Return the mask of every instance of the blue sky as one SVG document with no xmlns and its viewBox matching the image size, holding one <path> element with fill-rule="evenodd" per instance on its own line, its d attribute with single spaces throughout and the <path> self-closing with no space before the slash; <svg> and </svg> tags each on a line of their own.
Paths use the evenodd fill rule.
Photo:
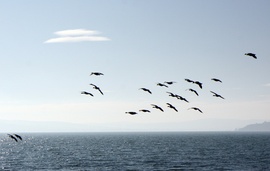
<svg viewBox="0 0 270 171">
<path fill-rule="evenodd" d="M 76 0 L 47 2 L 29 1 L 0 1 L 1 40 L 0 65 L 0 114 L 1 120 L 14 124 L 14 130 L 27 131 L 34 131 L 36 124 L 40 122 L 61 123 L 76 123 L 78 127 L 88 125 L 93 125 L 86 131 L 119 131 L 140 130 L 144 131 L 177 130 L 229 130 L 245 124 L 270 120 L 269 110 L 270 94 L 270 57 L 269 42 L 270 36 L 269 9 L 270 1 L 134 1 L 88 1 Z M 188 99 L 191 103 L 186 103 L 169 97 L 166 91 L 176 93 Z M 126 115 L 125 111 L 137 111 L 143 107 L 151 110 L 151 114 L 141 113 L 135 116 Z M 201 91 L 196 85 L 185 82 L 185 78 L 202 81 L 204 87 Z M 167 88 L 157 87 L 156 83 L 165 81 L 176 81 L 177 83 Z M 95 83 L 103 90 L 105 95 L 101 95 L 88 84 Z M 178 114 L 165 106 L 167 102 L 171 103 L 179 110 Z M 165 109 L 164 113 L 151 108 L 150 104 L 156 104 Z M 224 96 L 225 100 L 213 97 L 209 91 L 214 91 Z M 104 72 L 104 76 L 97 77 L 88 75 L 94 71 Z M 152 96 L 137 89 L 145 87 L 153 91 Z M 194 106 L 204 110 L 203 114 L 187 109 Z M 88 91 L 94 94 L 94 98 L 79 94 L 81 91 Z M 195 89 L 200 93 L 199 97 L 185 90 L 189 88 Z M 253 52 L 258 56 L 257 60 L 243 54 Z M 220 78 L 224 83 L 216 83 L 210 80 L 214 77 Z M 15 124 L 19 121 L 29 121 L 29 126 Z M 62 42 L 49 42 L 53 39 L 65 37 Z M 72 128 L 65 125 L 67 132 Z M 230 127 L 225 126 L 232 123 L 236 123 Z M 69 42 L 70 36 L 74 42 Z M 9 127 L 3 129 L 9 132 Z M 183 129 L 184 124 L 188 125 Z"/>
</svg>

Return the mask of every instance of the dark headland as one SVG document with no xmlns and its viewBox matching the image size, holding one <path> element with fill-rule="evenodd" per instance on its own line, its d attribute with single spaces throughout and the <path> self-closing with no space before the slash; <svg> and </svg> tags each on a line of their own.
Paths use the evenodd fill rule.
<svg viewBox="0 0 270 171">
<path fill-rule="evenodd" d="M 242 128 L 236 129 L 236 131 L 240 131 L 251 132 L 270 132 L 270 122 L 262 122 L 264 123 L 260 123 L 252 124 L 248 125 Z"/>
</svg>

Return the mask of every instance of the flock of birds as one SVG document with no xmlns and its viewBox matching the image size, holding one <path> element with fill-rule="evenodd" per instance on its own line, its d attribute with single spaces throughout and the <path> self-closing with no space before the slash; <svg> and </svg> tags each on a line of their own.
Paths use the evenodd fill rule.
<svg viewBox="0 0 270 171">
<path fill-rule="evenodd" d="M 170 95 L 168 96 L 174 97 L 180 100 L 182 100 L 188 103 L 190 102 L 185 98 L 179 95 L 170 92 L 166 92 Z M 171 85 L 177 82 L 174 81 L 165 81 L 163 85 L 163 83 L 157 83 L 157 86 L 164 87 L 168 88 L 170 84 Z M 202 83 L 198 81 L 194 81 L 189 79 L 185 79 L 186 82 L 197 84 L 202 90 Z M 104 95 L 100 88 L 96 85 L 91 83 L 92 84 L 88 84 L 94 87 L 92 88 L 95 89 L 99 91 L 102 95 Z M 164 110 L 159 106 L 155 104 L 151 104 L 152 108 L 154 108 L 164 112 Z M 104 75 L 103 73 L 99 72 L 93 72 L 89 75 L 100 76 Z M 169 103 L 166 103 L 170 109 L 171 108 L 177 112 L 179 111 L 176 109 L 176 107 Z M 91 93 L 86 91 L 81 91 L 81 94 L 93 96 L 95 96 Z M 153 94 L 152 93 L 149 89 L 145 88 L 141 88 L 138 90 L 142 90 L 149 93 L 149 94 Z M 213 96 L 222 98 L 223 100 L 224 98 L 222 96 L 212 91 L 210 92 L 214 94 Z M 125 112 L 126 114 L 135 115 L 139 113 L 132 111 L 128 111 L 130 112 Z M 199 95 L 196 90 L 190 88 L 188 90 L 194 93 L 198 96 L 200 96 Z M 202 110 L 196 107 L 192 107 L 188 109 L 191 109 L 196 110 L 202 113 L 203 113 Z M 141 109 L 140 112 L 148 112 L 150 113 L 151 111 L 147 109 Z M 214 78 L 211 80 L 218 82 L 222 82 L 220 79 Z"/>
<path fill-rule="evenodd" d="M 186 102 L 187 103 L 189 103 L 189 101 L 185 98 L 181 96 L 171 92 L 165 92 L 171 97 L 173 97 Z M 21 136 L 17 134 L 7 134 L 9 138 L 13 139 L 14 141 L 18 142 L 18 140 L 22 141 L 23 140 Z M 165 87 L 167 88 L 171 85 L 177 82 L 173 81 L 166 81 L 163 83 L 157 83 L 157 86 Z M 203 83 L 199 82 L 201 81 L 196 81 L 189 79 L 185 79 L 186 82 L 190 83 L 195 84 L 201 89 L 203 88 Z M 96 85 L 92 83 L 88 85 L 90 85 L 101 94 L 104 95 L 100 88 Z M 164 109 L 159 106 L 155 104 L 151 104 L 152 108 L 159 110 L 159 111 L 164 112 Z M 176 112 L 178 112 L 177 108 L 171 104 L 170 103 L 166 103 L 167 107 L 172 109 Z M 151 90 L 147 88 L 143 87 L 138 89 L 146 92 L 150 94 L 152 94 Z M 213 96 L 218 98 L 225 99 L 224 97 L 212 91 L 210 91 L 213 95 Z M 189 110 L 190 109 L 203 113 L 203 112 L 200 108 L 196 107 L 191 107 L 187 109 Z M 197 96 L 199 96 L 198 92 L 194 89 L 190 88 L 186 90 L 189 91 L 193 93 Z M 257 59 L 257 58 L 256 54 L 252 53 L 245 53 L 245 55 L 252 57 L 255 59 Z M 93 72 L 89 75 L 100 76 L 104 75 L 103 73 L 99 72 Z M 81 94 L 92 96 L 95 96 L 91 93 L 86 91 L 82 91 Z M 137 112 L 133 111 L 129 111 L 124 113 L 134 115 L 138 114 Z M 223 82 L 219 79 L 217 78 L 213 78 L 210 80 L 221 83 Z M 151 111 L 147 109 L 140 109 L 139 112 L 146 112 L 150 113 Z"/>
<path fill-rule="evenodd" d="M 168 96 L 181 100 L 187 103 L 189 103 L 189 101 L 185 98 L 177 94 L 170 92 L 167 91 Z M 157 86 L 169 88 L 168 87 L 171 85 L 177 82 L 173 81 L 166 81 L 163 83 L 157 83 Z M 198 85 L 198 86 L 201 90 L 203 87 L 202 85 L 204 84 L 199 81 L 194 81 L 190 79 L 185 79 L 186 82 Z M 151 104 L 152 108 L 156 109 L 162 112 L 164 112 L 164 109 L 161 107 L 155 104 Z M 176 112 L 178 112 L 177 108 L 173 105 L 170 103 L 166 103 L 167 107 L 172 109 Z M 150 94 L 152 94 L 152 92 L 150 89 L 144 87 L 138 89 L 146 92 Z M 193 93 L 197 96 L 199 96 L 198 92 L 194 89 L 191 88 L 187 89 L 187 90 Z M 225 98 L 218 94 L 212 91 L 210 91 L 213 95 L 214 97 L 218 97 L 224 99 L 226 99 Z M 190 107 L 188 110 L 190 109 L 195 110 L 201 113 L 203 113 L 201 109 L 197 107 Z M 138 114 L 137 112 L 133 111 L 129 111 L 124 113 L 134 115 Z M 213 78 L 211 80 L 213 81 L 222 83 L 221 79 Z M 151 111 L 147 109 L 142 109 L 138 111 L 141 112 L 148 112 L 150 113 Z"/>
<path fill-rule="evenodd" d="M 186 102 L 189 103 L 189 101 L 185 98 L 179 95 L 175 94 L 171 92 L 167 92 L 169 95 L 170 96 Z M 186 82 L 190 83 L 195 84 L 201 89 L 203 88 L 203 83 L 199 81 L 195 81 L 190 79 L 185 79 Z M 157 83 L 157 86 L 165 87 L 167 88 L 171 85 L 177 82 L 173 81 L 166 81 L 163 83 Z M 152 108 L 154 108 L 161 111 L 162 112 L 164 112 L 164 109 L 159 106 L 155 104 L 151 104 Z M 213 91 L 209 91 L 213 94 L 213 96 L 218 98 L 225 99 L 224 97 L 217 93 Z M 176 112 L 178 112 L 177 108 L 171 104 L 170 103 L 166 103 L 168 108 L 170 108 L 174 110 Z M 204 112 L 199 108 L 197 107 L 191 107 L 187 109 L 189 110 L 191 109 L 202 113 Z M 256 54 L 252 53 L 245 53 L 246 56 L 249 56 L 255 58 L 253 59 L 257 59 L 257 58 Z M 139 89 L 149 93 L 150 94 L 152 94 L 151 90 L 148 89 L 144 87 Z M 188 91 L 192 92 L 198 96 L 199 96 L 198 92 L 195 90 L 191 88 L 188 89 Z M 216 78 L 212 78 L 211 81 L 222 83 L 222 82 L 220 79 Z M 124 113 L 134 115 L 138 114 L 137 112 L 133 111 L 129 111 Z M 151 111 L 147 109 L 142 109 L 138 111 L 141 112 L 148 112 L 150 113 Z"/>
<path fill-rule="evenodd" d="M 7 134 L 10 138 L 17 142 L 18 142 L 18 139 L 22 141 L 23 140 L 21 136 L 17 134 L 12 134 L 14 135 L 10 134 Z"/>
<path fill-rule="evenodd" d="M 91 83 L 92 84 L 88 84 L 94 87 L 92 88 L 95 89 L 101 93 L 103 95 L 104 95 L 100 88 L 96 85 Z M 89 75 L 91 76 L 92 75 L 98 76 L 105 75 L 103 73 L 99 72 L 93 72 Z M 91 93 L 86 91 L 82 91 L 81 94 L 93 96 L 95 96 Z"/>
<path fill-rule="evenodd" d="M 189 101 L 185 98 L 177 94 L 170 92 L 167 91 L 168 95 L 179 100 L 186 101 L 184 102 L 189 103 Z M 163 83 L 157 83 L 156 85 L 161 87 L 165 87 L 167 88 L 171 85 L 177 83 L 174 81 L 166 81 Z M 185 79 L 186 82 L 191 83 L 196 85 L 201 89 L 203 89 L 203 83 L 199 81 L 195 81 L 190 79 Z M 156 109 L 162 112 L 164 112 L 164 109 L 161 107 L 155 104 L 151 104 L 152 108 Z M 166 103 L 167 107 L 172 109 L 176 112 L 178 112 L 177 108 L 173 105 L 170 103 Z M 215 93 L 217 92 L 211 91 L 210 91 L 214 97 L 225 99 L 222 95 Z M 150 89 L 143 87 L 138 89 L 146 92 L 150 94 L 152 94 L 152 92 Z M 91 83 L 90 85 L 94 87 L 92 88 L 98 90 L 103 96 L 103 93 L 99 87 L 94 84 Z M 188 108 L 188 110 L 192 109 L 201 113 L 203 113 L 203 112 L 200 108 L 196 107 L 193 106 L 193 107 Z M 195 89 L 189 88 L 186 90 L 189 91 L 193 93 L 197 96 L 199 96 L 199 94 Z M 257 59 L 256 54 L 252 53 L 245 53 L 245 55 L 252 57 L 255 59 Z M 100 76 L 104 75 L 103 73 L 99 72 L 93 72 L 89 75 Z M 86 91 L 82 91 L 81 94 L 93 96 L 95 96 L 91 93 Z M 138 112 L 134 111 L 129 111 L 124 113 L 134 115 L 138 114 Z M 151 113 L 149 112 L 152 112 L 148 109 L 140 109 L 139 112 Z M 220 79 L 216 78 L 212 78 L 211 81 L 222 83 L 222 82 Z"/>
</svg>

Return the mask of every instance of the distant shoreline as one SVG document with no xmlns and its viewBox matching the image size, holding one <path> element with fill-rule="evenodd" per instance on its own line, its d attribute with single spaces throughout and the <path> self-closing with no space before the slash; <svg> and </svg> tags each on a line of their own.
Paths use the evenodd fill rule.
<svg viewBox="0 0 270 171">
<path fill-rule="evenodd" d="M 257 123 L 248 125 L 242 128 L 237 129 L 234 131 L 241 132 L 270 132 L 270 122 L 266 122 L 266 121 L 262 123 Z"/>
</svg>

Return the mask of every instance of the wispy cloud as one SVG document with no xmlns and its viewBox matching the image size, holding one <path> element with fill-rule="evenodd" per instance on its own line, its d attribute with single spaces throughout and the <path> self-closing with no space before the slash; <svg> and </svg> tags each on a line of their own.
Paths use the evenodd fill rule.
<svg viewBox="0 0 270 171">
<path fill-rule="evenodd" d="M 49 39 L 44 42 L 45 43 L 58 43 L 71 42 L 75 42 L 92 41 L 109 41 L 110 39 L 106 37 L 102 36 L 96 36 L 101 33 L 99 32 L 94 30 L 78 29 L 75 29 L 71 30 L 64 30 L 55 32 L 54 34 L 58 35 L 59 37 Z"/>
</svg>

